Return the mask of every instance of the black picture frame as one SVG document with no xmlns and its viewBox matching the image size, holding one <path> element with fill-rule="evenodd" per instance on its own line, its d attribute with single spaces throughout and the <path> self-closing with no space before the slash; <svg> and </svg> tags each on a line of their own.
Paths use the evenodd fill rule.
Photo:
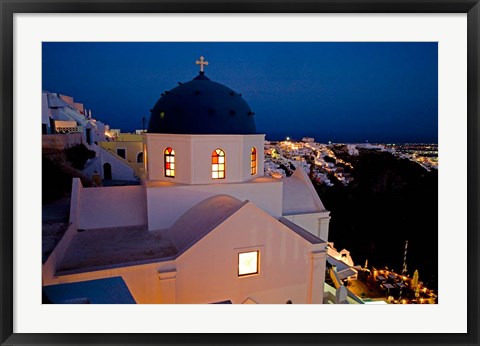
<svg viewBox="0 0 480 346">
<path fill-rule="evenodd" d="M 233 1 L 221 0 L 200 1 L 122 0 L 76 1 L 56 0 L 30 1 L 0 0 L 1 22 L 1 154 L 0 158 L 1 198 L 0 220 L 2 224 L 1 241 L 1 345 L 28 345 L 82 344 L 109 345 L 200 344 L 355 344 L 359 345 L 384 344 L 478 345 L 479 291 L 479 265 L 478 251 L 480 247 L 478 235 L 479 158 L 480 78 L 480 29 L 479 25 L 480 9 L 479 0 L 311 0 Z M 468 268 L 467 289 L 468 295 L 467 322 L 467 334 L 424 333 L 420 334 L 313 334 L 110 334 L 27 334 L 13 333 L 13 200 L 13 184 L 14 178 L 13 163 L 13 17 L 15 13 L 344 13 L 467 13 L 468 71 L 468 127 L 467 134 L 468 152 L 468 202 L 467 206 L 468 238 Z"/>
</svg>

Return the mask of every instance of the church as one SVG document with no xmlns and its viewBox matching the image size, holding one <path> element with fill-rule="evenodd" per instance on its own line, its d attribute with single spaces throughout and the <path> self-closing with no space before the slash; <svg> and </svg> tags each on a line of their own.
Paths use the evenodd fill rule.
<svg viewBox="0 0 480 346">
<path fill-rule="evenodd" d="M 328 231 L 330 217 L 306 173 L 298 168 L 291 177 L 278 179 L 264 176 L 264 134 L 257 133 L 254 113 L 240 93 L 209 79 L 204 71 L 208 63 L 202 56 L 196 63 L 200 68 L 199 74 L 189 82 L 179 84 L 172 89 L 164 92 L 152 108 L 147 132 L 143 134 L 143 168 L 140 185 L 85 188 L 77 178 L 73 180 L 70 210 L 70 227 L 43 267 L 43 287 L 107 279 L 122 279 L 137 304 L 200 304 L 215 303 L 302 304 L 323 302 L 327 252 Z"/>
</svg>

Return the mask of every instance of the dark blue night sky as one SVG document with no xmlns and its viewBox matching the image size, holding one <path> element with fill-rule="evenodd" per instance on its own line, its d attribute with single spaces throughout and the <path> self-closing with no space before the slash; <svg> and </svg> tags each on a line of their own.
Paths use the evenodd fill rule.
<svg viewBox="0 0 480 346">
<path fill-rule="evenodd" d="M 125 132 L 142 128 L 142 117 L 149 118 L 149 111 L 163 92 L 194 78 L 199 73 L 195 62 L 201 54 L 210 62 L 205 71 L 208 77 L 241 93 L 254 112 L 258 131 L 267 134 L 267 139 L 281 139 L 287 136 L 298 138 L 311 135 L 318 141 L 349 142 L 438 142 L 438 66 L 437 43 L 174 43 L 47 43 L 43 43 L 42 90 L 69 95 L 92 111 L 93 117 Z"/>
</svg>

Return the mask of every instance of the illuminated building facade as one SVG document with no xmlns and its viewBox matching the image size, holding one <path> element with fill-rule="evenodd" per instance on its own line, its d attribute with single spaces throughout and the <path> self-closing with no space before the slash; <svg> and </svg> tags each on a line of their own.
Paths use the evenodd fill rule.
<svg viewBox="0 0 480 346">
<path fill-rule="evenodd" d="M 191 81 L 164 92 L 152 109 L 148 130 L 143 136 L 143 163 L 145 170 L 141 185 L 94 188 L 83 188 L 78 178 L 73 182 L 69 230 L 44 266 L 44 283 L 48 285 L 121 276 L 137 303 L 212 303 L 226 301 L 234 303 L 322 303 L 327 250 L 329 216 L 308 177 L 301 169 L 288 178 L 278 179 L 264 176 L 263 150 L 265 135 L 257 133 L 253 113 L 240 94 L 221 84 L 211 81 L 203 71 L 204 59 L 200 59 L 201 73 Z"/>
</svg>

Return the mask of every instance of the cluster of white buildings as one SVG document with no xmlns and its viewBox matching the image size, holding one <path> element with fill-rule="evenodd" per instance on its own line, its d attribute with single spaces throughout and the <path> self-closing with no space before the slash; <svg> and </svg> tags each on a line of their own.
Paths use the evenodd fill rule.
<svg viewBox="0 0 480 346">
<path fill-rule="evenodd" d="M 266 174 L 273 176 L 278 173 L 285 177 L 293 171 L 292 167 L 303 169 L 307 174 L 312 175 L 312 179 L 328 186 L 334 186 L 328 175 L 330 174 L 336 179 L 346 185 L 351 181 L 351 178 L 343 172 L 343 166 L 353 167 L 350 163 L 336 157 L 329 144 L 328 145 L 315 142 L 313 138 L 307 137 L 298 142 L 290 140 L 282 141 L 275 143 L 266 142 Z M 354 155 L 358 155 L 358 150 L 353 146 L 349 146 L 349 151 Z M 289 170 L 288 174 L 282 166 Z M 312 163 L 314 166 L 312 171 L 311 167 Z"/>
<path fill-rule="evenodd" d="M 353 165 L 337 157 L 331 148 L 331 144 L 323 144 L 315 142 L 314 138 L 305 137 L 300 141 L 287 140 L 278 142 L 265 142 L 265 149 L 266 156 L 265 167 L 266 167 L 265 174 L 276 177 L 287 176 L 293 172 L 295 168 L 299 167 L 309 174 L 313 173 L 313 180 L 331 187 L 334 183 L 329 179 L 333 176 L 337 180 L 347 186 L 353 180 L 349 174 L 344 172 L 345 167 L 353 170 Z M 410 160 L 419 164 L 428 171 L 438 168 L 438 159 L 435 145 L 415 145 L 419 150 L 404 149 L 396 148 L 395 145 L 373 144 L 367 142 L 358 144 L 346 144 L 345 146 L 349 156 L 359 156 L 359 149 L 372 150 L 382 152 L 386 152 L 401 158 Z M 314 158 L 314 168 L 311 173 L 311 167 L 312 162 L 310 158 Z"/>
<path fill-rule="evenodd" d="M 84 140 L 84 144 L 89 145 L 107 140 L 109 131 L 109 126 L 92 118 L 91 110 L 86 109 L 83 103 L 75 102 L 73 97 L 60 94 L 43 91 L 42 94 L 42 134 L 46 135 L 53 134 L 66 134 L 81 133 Z"/>
<path fill-rule="evenodd" d="M 140 134 L 122 134 L 119 129 L 112 129 L 106 124 L 93 118 L 91 109 L 86 109 L 84 104 L 75 101 L 73 97 L 46 91 L 42 91 L 42 118 L 43 148 L 65 149 L 75 145 L 82 144 L 95 153 L 94 158 L 88 160 L 81 173 L 93 179 L 97 176 L 102 180 L 107 181 L 117 180 L 135 182 L 139 181 L 143 164 L 143 153 L 142 138 Z"/>
</svg>

